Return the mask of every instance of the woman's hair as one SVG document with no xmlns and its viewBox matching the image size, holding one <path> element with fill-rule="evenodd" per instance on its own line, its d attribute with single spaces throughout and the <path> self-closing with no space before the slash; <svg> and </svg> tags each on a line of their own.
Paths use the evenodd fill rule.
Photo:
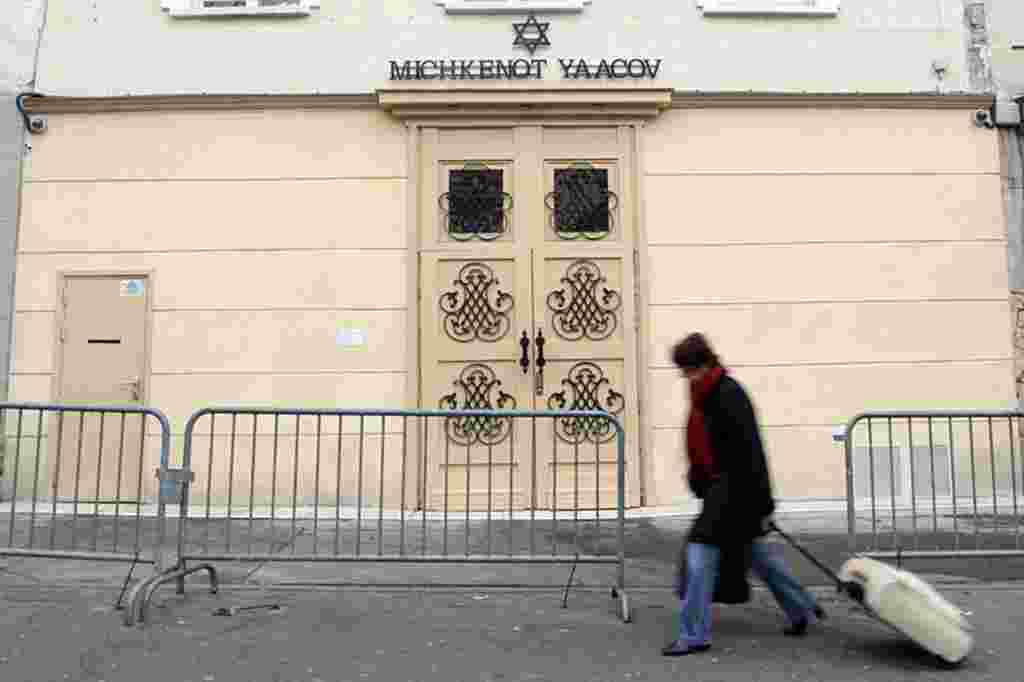
<svg viewBox="0 0 1024 682">
<path fill-rule="evenodd" d="M 672 360 L 679 368 L 694 368 L 704 366 L 717 367 L 721 362 L 702 333 L 694 333 L 689 335 L 673 347 L 672 354 Z"/>
</svg>

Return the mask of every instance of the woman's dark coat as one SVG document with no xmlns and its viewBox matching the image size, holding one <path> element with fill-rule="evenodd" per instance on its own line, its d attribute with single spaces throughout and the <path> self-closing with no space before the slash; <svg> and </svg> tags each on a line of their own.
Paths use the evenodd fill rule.
<svg viewBox="0 0 1024 682">
<path fill-rule="evenodd" d="M 694 493 L 703 499 L 702 509 L 691 530 L 689 537 L 690 542 L 714 545 L 724 550 L 749 543 L 764 534 L 764 520 L 774 512 L 774 502 L 768 466 L 753 405 L 742 386 L 726 374 L 706 398 L 703 407 L 706 426 L 719 477 L 706 486 L 698 486 Z"/>
<path fill-rule="evenodd" d="M 707 397 L 703 405 L 706 426 L 719 477 L 708 485 L 690 476 L 689 483 L 695 495 L 703 500 L 702 509 L 690 532 L 689 542 L 713 545 L 721 550 L 718 579 L 712 601 L 730 604 L 746 603 L 751 598 L 747 576 L 751 562 L 750 543 L 764 534 L 764 520 L 774 512 L 774 503 L 768 466 L 753 405 L 742 386 L 726 374 Z M 679 564 L 680 597 L 684 594 L 687 575 L 684 545 Z"/>
</svg>

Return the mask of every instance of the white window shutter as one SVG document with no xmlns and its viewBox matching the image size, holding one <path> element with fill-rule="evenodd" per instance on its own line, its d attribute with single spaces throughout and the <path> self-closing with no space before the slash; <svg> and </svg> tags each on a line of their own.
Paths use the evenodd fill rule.
<svg viewBox="0 0 1024 682">
<path fill-rule="evenodd" d="M 173 17 L 227 16 L 305 16 L 320 8 L 320 0 L 161 0 L 163 10 Z"/>
<path fill-rule="evenodd" d="M 454 14 L 501 14 L 539 12 L 582 12 L 585 6 L 591 4 L 592 0 L 435 0 L 435 4 L 444 7 L 447 13 Z"/>
<path fill-rule="evenodd" d="M 838 16 L 840 8 L 840 0 L 697 0 L 697 7 L 707 16 Z"/>
</svg>

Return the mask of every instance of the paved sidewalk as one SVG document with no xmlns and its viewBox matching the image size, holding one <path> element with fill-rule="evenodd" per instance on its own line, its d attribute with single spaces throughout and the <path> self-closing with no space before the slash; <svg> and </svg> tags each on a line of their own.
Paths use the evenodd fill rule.
<svg viewBox="0 0 1024 682">
<path fill-rule="evenodd" d="M 506 680 L 594 681 L 599 680 L 808 680 L 888 682 L 892 680 L 1021 680 L 1024 658 L 1018 631 L 1024 631 L 1024 582 L 1000 582 L 1024 577 L 1021 559 L 922 560 L 907 565 L 973 614 L 978 644 L 973 658 L 960 670 L 948 671 L 846 602 L 837 600 L 824 575 L 788 548 L 788 562 L 803 582 L 815 586 L 832 617 L 801 641 L 781 636 L 782 618 L 767 592 L 759 591 L 750 606 L 719 608 L 713 652 L 681 659 L 663 659 L 658 649 L 674 635 L 678 607 L 667 589 L 689 520 L 678 515 L 635 519 L 627 522 L 627 578 L 635 622 L 621 624 L 608 588 L 614 582 L 615 566 L 580 566 L 576 572 L 567 610 L 560 607 L 568 566 L 521 566 L 354 564 L 217 564 L 225 589 L 211 597 L 201 576 L 191 580 L 184 599 L 167 587 L 159 593 L 148 628 L 125 628 L 113 607 L 129 570 L 129 565 L 0 557 L 0 681 L 210 682 L 220 680 L 288 682 L 385 680 L 435 682 Z M 793 516 L 781 521 L 826 563 L 838 567 L 850 554 L 841 523 L 825 516 Z M 281 611 L 259 609 L 215 617 L 216 608 L 280 603 Z M 148 577 L 152 568 L 140 565 L 133 577 Z M 605 547 L 611 537 L 594 538 Z"/>
<path fill-rule="evenodd" d="M 674 634 L 676 611 L 667 590 L 633 591 L 634 623 L 624 625 L 615 617 L 613 601 L 605 590 L 574 590 L 564 611 L 559 591 L 324 589 L 229 588 L 214 597 L 194 585 L 183 599 L 169 590 L 160 594 L 148 628 L 124 628 L 113 608 L 119 586 L 48 586 L 10 574 L 0 577 L 0 679 L 13 681 L 210 682 L 221 680 L 292 682 L 381 680 L 439 682 L 522 680 L 594 681 L 599 680 L 747 680 L 769 682 L 807 680 L 888 682 L 892 680 L 1020 680 L 1024 662 L 1019 633 L 1024 625 L 1024 586 L 943 586 L 943 591 L 971 614 L 978 633 L 975 653 L 959 671 L 943 670 L 928 657 L 827 590 L 819 591 L 831 618 L 798 641 L 781 635 L 782 618 L 767 593 L 759 590 L 752 605 L 718 609 L 714 650 L 706 654 L 678 659 L 662 658 L 658 649 Z M 213 614 L 218 607 L 281 604 L 281 611 L 253 610 L 226 617 Z"/>
<path fill-rule="evenodd" d="M 575 550 L 614 558 L 617 550 L 616 523 L 606 520 L 598 527 L 582 524 L 577 533 L 570 518 L 554 527 L 550 521 L 539 521 L 532 530 L 526 521 L 511 525 L 495 520 L 493 542 L 488 539 L 486 522 L 476 521 L 468 527 L 453 518 L 447 526 L 433 521 L 424 534 L 419 522 L 409 523 L 403 530 L 397 522 L 386 524 L 378 534 L 375 518 L 366 518 L 360 536 L 362 554 L 399 555 L 403 548 L 406 555 L 450 553 L 454 558 L 465 552 L 528 555 L 532 534 L 537 555 L 549 553 L 572 554 Z M 567 566 L 480 565 L 450 564 L 440 571 L 436 564 L 297 563 L 268 563 L 258 568 L 254 580 L 276 582 L 481 586 L 554 587 L 565 584 L 570 572 Z M 294 529 L 287 519 L 275 523 L 236 521 L 230 524 L 217 520 L 205 524 L 198 522 L 190 528 L 188 549 L 223 553 L 330 554 L 336 541 L 343 553 L 354 554 L 356 534 L 351 520 L 341 526 L 341 537 L 335 537 L 333 523 L 323 522 L 317 532 L 310 520 L 299 521 Z M 625 527 L 626 581 L 632 587 L 667 588 L 672 584 L 679 553 L 692 522 L 689 516 L 678 514 L 626 519 Z M 779 514 L 779 525 L 794 535 L 825 564 L 837 568 L 851 555 L 844 514 Z M 1024 558 L 914 559 L 904 566 L 917 573 L 988 582 L 1024 579 Z M 12 561 L 12 565 L 25 565 L 23 570 L 43 581 L 96 581 L 112 584 L 124 579 L 128 565 L 57 561 Z M 1018 546 L 1024 536 L 1004 527 L 999 535 L 987 533 L 979 539 L 962 527 L 961 546 L 1009 549 Z M 828 585 L 830 580 L 799 554 L 783 543 L 787 559 L 798 580 L 809 585 Z M 582 565 L 575 572 L 575 584 L 587 587 L 610 585 L 614 567 Z M 256 566 L 216 562 L 226 582 L 244 582 Z M 94 519 L 78 519 L 78 544 L 65 546 L 88 550 Z M 952 537 L 930 534 L 921 539 L 921 550 L 955 546 Z M 100 548 L 112 546 L 109 536 L 113 529 L 108 519 L 99 524 Z M 883 529 L 875 539 L 869 535 L 859 539 L 865 544 L 876 540 L 881 548 L 889 548 L 893 538 Z M 165 538 L 164 553 L 171 561 L 176 553 L 173 523 Z M 151 523 L 144 528 L 144 548 L 157 545 L 156 525 Z M 57 538 L 73 538 L 70 518 L 61 517 Z M 909 549 L 915 546 L 914 539 L 901 531 L 900 542 Z M 120 528 L 122 542 L 134 536 L 130 529 Z M 28 547 L 26 539 L 17 535 L 15 546 Z M 45 540 L 50 536 L 38 528 L 35 535 Z M 442 544 L 443 531 L 447 531 L 447 544 Z"/>
</svg>

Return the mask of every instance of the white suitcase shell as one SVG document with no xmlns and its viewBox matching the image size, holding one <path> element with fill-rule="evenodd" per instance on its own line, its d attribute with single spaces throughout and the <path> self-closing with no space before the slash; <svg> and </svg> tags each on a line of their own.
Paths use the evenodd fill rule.
<svg viewBox="0 0 1024 682">
<path fill-rule="evenodd" d="M 910 573 L 869 558 L 855 557 L 844 563 L 838 577 L 843 581 L 857 584 L 863 588 L 863 605 L 882 621 L 911 639 L 925 649 L 952 664 L 960 664 L 969 654 L 973 645 L 972 628 L 963 613 L 922 580 Z"/>
</svg>

